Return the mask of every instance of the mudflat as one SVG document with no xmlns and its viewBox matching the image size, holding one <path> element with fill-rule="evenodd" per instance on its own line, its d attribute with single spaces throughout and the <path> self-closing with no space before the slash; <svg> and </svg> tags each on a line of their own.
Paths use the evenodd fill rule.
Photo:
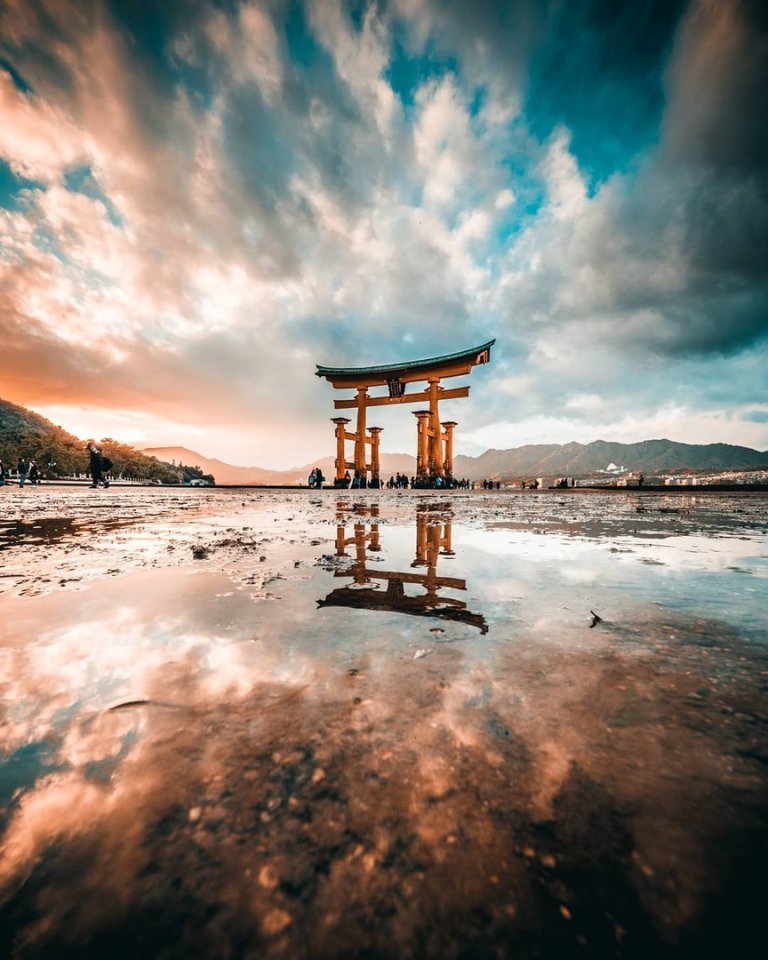
<svg viewBox="0 0 768 960">
<path fill-rule="evenodd" d="M 509 958 L 750 956 L 762 937 L 768 789 L 768 496 L 760 495 L 517 493 L 388 491 L 98 490 L 51 488 L 0 491 L 0 691 L 0 955 L 9 957 L 310 958 Z"/>
</svg>

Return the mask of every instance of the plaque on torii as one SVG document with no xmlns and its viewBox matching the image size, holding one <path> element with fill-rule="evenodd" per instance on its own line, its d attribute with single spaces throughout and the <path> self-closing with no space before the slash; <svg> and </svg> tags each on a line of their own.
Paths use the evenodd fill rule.
<svg viewBox="0 0 768 960">
<path fill-rule="evenodd" d="M 453 476 L 453 434 L 456 421 L 440 421 L 439 401 L 469 396 L 469 387 L 445 388 L 440 384 L 443 379 L 469 374 L 474 366 L 489 362 L 494 339 L 474 348 L 438 357 L 377 366 L 350 368 L 317 366 L 316 376 L 327 380 L 336 389 L 357 391 L 353 398 L 334 400 L 336 410 L 356 409 L 356 426 L 354 432 L 347 429 L 350 419 L 342 416 L 332 418 L 337 443 L 336 462 L 336 486 L 344 485 L 346 470 L 352 470 L 366 484 L 370 473 L 370 486 L 380 486 L 380 464 L 379 455 L 381 427 L 367 427 L 367 407 L 401 404 L 427 403 L 429 408 L 414 412 L 417 419 L 417 479 L 424 484 L 434 483 L 437 479 L 450 480 Z M 346 458 L 346 441 L 354 442 L 354 460 Z M 387 394 L 369 396 L 369 389 L 386 386 Z M 370 461 L 366 452 L 370 445 Z"/>
</svg>

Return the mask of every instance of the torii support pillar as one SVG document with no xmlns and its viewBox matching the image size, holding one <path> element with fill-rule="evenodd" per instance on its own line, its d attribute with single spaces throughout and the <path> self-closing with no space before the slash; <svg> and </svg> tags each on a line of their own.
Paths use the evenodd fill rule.
<svg viewBox="0 0 768 960">
<path fill-rule="evenodd" d="M 380 487 L 380 435 L 383 428 L 375 427 L 369 427 L 371 451 L 371 461 L 370 465 L 371 473 L 370 487 L 376 488 Z"/>
<path fill-rule="evenodd" d="M 364 478 L 367 476 L 366 437 L 366 418 L 367 394 L 367 387 L 358 387 L 356 400 L 357 412 L 357 418 L 355 434 L 355 450 L 354 457 L 355 469 L 360 476 Z"/>
<path fill-rule="evenodd" d="M 337 450 L 335 462 L 336 470 L 336 486 L 339 486 L 343 482 L 346 468 L 346 462 L 345 441 L 348 439 L 354 439 L 354 435 L 349 433 L 346 429 L 346 425 L 350 422 L 347 418 L 340 417 L 331 419 L 336 426 L 335 431 L 335 435 L 337 443 Z"/>
<path fill-rule="evenodd" d="M 441 426 L 439 418 L 438 401 L 440 386 L 440 378 L 431 378 L 429 382 L 430 427 L 429 434 L 429 473 L 432 478 L 444 475 L 444 463 Z"/>
<path fill-rule="evenodd" d="M 444 430 L 442 437 L 445 445 L 444 460 L 444 470 L 447 477 L 453 478 L 453 432 L 458 423 L 453 421 L 449 421 L 441 423 Z"/>
<path fill-rule="evenodd" d="M 416 473 L 417 479 L 424 481 L 429 475 L 429 429 L 430 411 L 423 410 L 414 412 L 414 415 L 417 419 L 417 464 Z"/>
</svg>

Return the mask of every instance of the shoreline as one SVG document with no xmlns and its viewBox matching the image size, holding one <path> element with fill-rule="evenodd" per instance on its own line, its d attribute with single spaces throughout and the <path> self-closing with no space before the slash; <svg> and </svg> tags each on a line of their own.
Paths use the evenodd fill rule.
<svg viewBox="0 0 768 960">
<path fill-rule="evenodd" d="M 320 490 L 298 485 L 221 484 L 205 487 L 197 486 L 116 481 L 110 481 L 109 489 L 154 488 L 161 490 L 207 492 L 218 490 L 251 490 L 304 492 L 308 493 L 331 492 L 339 494 L 385 493 L 451 496 L 457 494 L 520 494 L 524 495 L 541 494 L 618 493 L 622 494 L 655 493 L 668 494 L 709 493 L 768 493 L 768 483 L 741 484 L 675 485 L 614 486 L 595 484 L 565 488 L 547 487 L 534 489 L 506 488 L 487 490 L 481 489 L 413 488 L 390 490 L 386 487 L 353 489 L 325 486 Z M 53 487 L 83 489 L 91 489 L 89 481 L 69 480 L 44 480 L 38 486 L 45 488 Z M 7 481 L 4 486 L 18 488 L 17 480 Z M 25 487 L 34 488 L 32 484 L 27 483 Z"/>
</svg>

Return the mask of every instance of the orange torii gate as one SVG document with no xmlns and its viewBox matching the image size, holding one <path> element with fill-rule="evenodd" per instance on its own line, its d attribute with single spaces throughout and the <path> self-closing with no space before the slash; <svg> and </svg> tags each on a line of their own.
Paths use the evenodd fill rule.
<svg viewBox="0 0 768 960">
<path fill-rule="evenodd" d="M 444 356 L 378 366 L 347 368 L 317 366 L 316 375 L 327 380 L 335 389 L 355 389 L 355 398 L 334 400 L 335 409 L 357 409 L 357 418 L 354 433 L 346 429 L 349 419 L 342 416 L 333 418 L 337 443 L 336 468 L 336 485 L 343 485 L 346 469 L 352 469 L 367 482 L 367 474 L 371 474 L 371 486 L 380 486 L 380 465 L 379 455 L 381 427 L 366 427 L 367 407 L 400 404 L 428 403 L 429 409 L 415 411 L 417 422 L 417 478 L 423 483 L 433 483 L 437 478 L 448 479 L 453 478 L 453 431 L 457 424 L 453 421 L 439 421 L 439 401 L 469 396 L 469 386 L 447 389 L 441 386 L 441 380 L 469 374 L 475 365 L 488 363 L 495 339 L 473 348 Z M 369 388 L 386 385 L 389 394 L 380 396 L 368 396 Z M 407 392 L 408 384 L 426 381 L 426 388 L 412 393 Z M 354 441 L 354 460 L 346 460 L 346 444 L 347 440 Z M 366 448 L 369 444 L 371 451 L 369 463 Z"/>
</svg>

